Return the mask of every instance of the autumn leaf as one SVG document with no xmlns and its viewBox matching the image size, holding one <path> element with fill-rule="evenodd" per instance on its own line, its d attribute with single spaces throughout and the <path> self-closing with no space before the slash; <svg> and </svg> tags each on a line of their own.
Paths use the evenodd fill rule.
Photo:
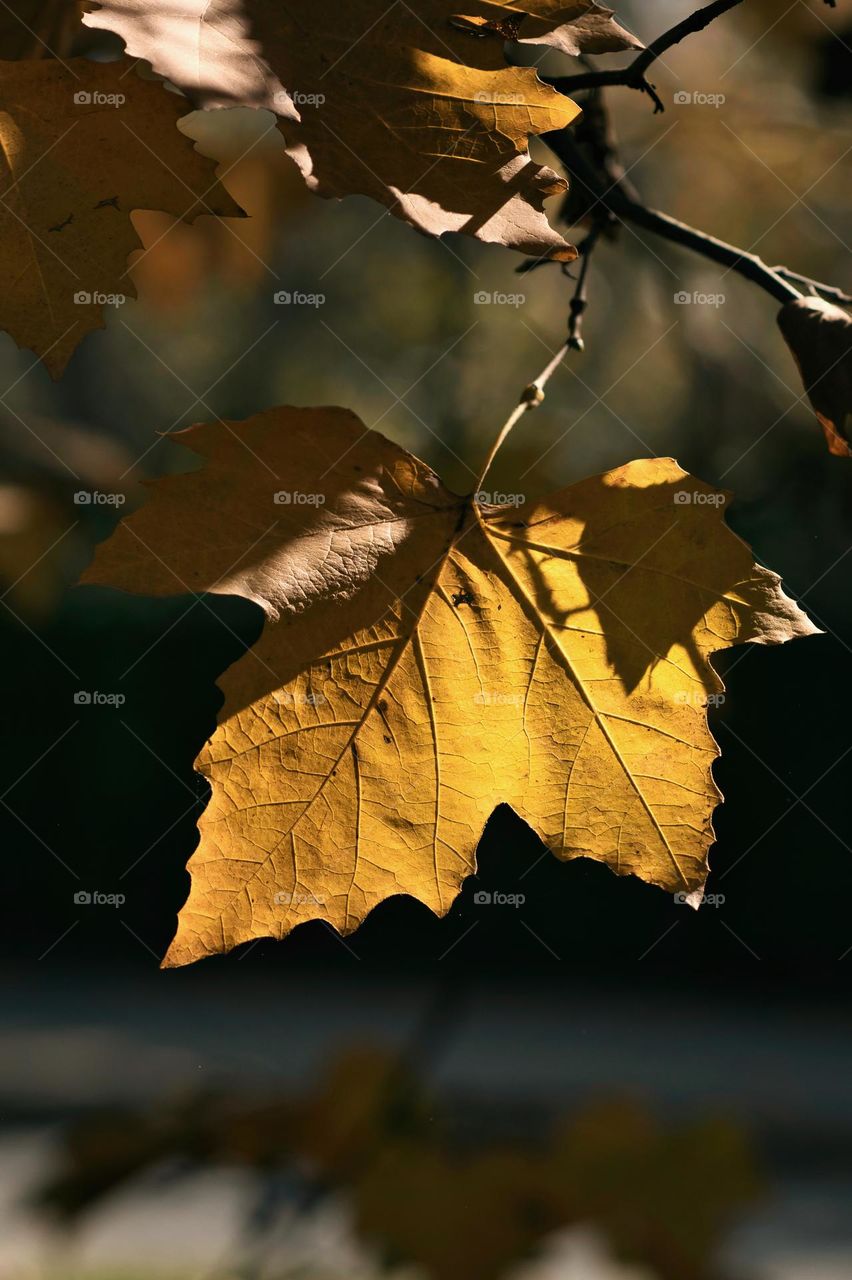
<svg viewBox="0 0 852 1280">
<path fill-rule="evenodd" d="M 479 0 L 478 4 L 460 5 L 465 12 L 454 14 L 452 20 L 454 24 L 478 34 L 492 33 L 505 40 L 549 46 L 568 56 L 599 54 L 643 47 L 640 41 L 614 20 L 614 11 L 591 0 L 575 0 L 566 4 L 561 0 L 551 0 L 515 3 L 511 0 Z"/>
<path fill-rule="evenodd" d="M 842 457 L 852 457 L 852 449 L 846 427 L 848 415 L 852 412 L 852 318 L 838 306 L 817 297 L 804 297 L 785 304 L 778 314 L 778 324 L 798 366 L 807 393 L 824 433 L 830 454 Z"/>
<path fill-rule="evenodd" d="M 240 595 L 259 604 L 268 619 L 257 644 L 224 675 L 220 724 L 196 763 L 213 786 L 198 849 L 189 862 L 193 885 L 165 963 L 176 966 L 262 936 L 282 937 L 301 921 L 319 918 L 348 934 L 385 898 L 406 892 L 443 915 L 476 865 L 474 851 L 494 806 L 508 802 L 559 858 L 590 857 L 674 892 L 699 894 L 706 877 L 712 810 L 720 798 L 710 774 L 717 750 L 706 721 L 707 696 L 722 690 L 709 655 L 741 641 L 776 643 L 817 630 L 723 522 L 722 495 L 664 458 L 638 461 L 517 508 L 485 506 L 451 494 L 425 465 L 341 409 L 273 409 L 240 423 L 197 426 L 179 437 L 208 464 L 196 473 L 154 481 L 149 500 L 102 545 L 84 581 L 155 595 L 205 591 Z"/>
<path fill-rule="evenodd" d="M 175 126 L 189 106 L 158 82 L 140 79 L 127 60 L 105 64 L 77 60 L 0 63 L 0 263 L 5 286 L 0 304 L 0 328 L 41 357 L 53 377 L 60 376 L 77 345 L 88 332 L 104 326 L 104 308 L 137 295 L 127 269 L 128 255 L 141 244 L 129 218 L 133 209 L 157 209 L 190 221 L 202 213 L 239 217 L 242 212 L 215 178 L 215 168 Z"/>
<path fill-rule="evenodd" d="M 610 11 L 588 1 L 525 0 L 518 4 L 489 0 L 459 6 L 456 0 L 433 0 L 414 6 L 377 0 L 357 0 L 336 8 L 332 22 L 323 8 L 305 0 L 221 0 L 215 6 L 187 0 L 107 0 L 84 20 L 122 36 L 129 53 L 149 60 L 156 70 L 202 105 L 243 105 L 272 110 L 279 116 L 289 152 L 312 191 L 327 198 L 356 194 L 371 196 L 414 227 L 433 235 L 455 230 L 526 252 L 570 260 L 575 253 L 549 225 L 542 209 L 545 198 L 566 188 L 551 169 L 532 163 L 527 150 L 529 136 L 563 128 L 578 115 L 577 105 L 541 82 L 533 68 L 506 67 L 502 44 L 517 33 L 520 39 L 573 52 L 636 48 L 636 41 L 613 22 Z"/>
</svg>

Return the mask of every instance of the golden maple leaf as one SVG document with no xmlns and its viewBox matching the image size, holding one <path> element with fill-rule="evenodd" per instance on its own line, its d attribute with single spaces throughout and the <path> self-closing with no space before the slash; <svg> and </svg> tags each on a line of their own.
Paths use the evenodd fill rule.
<svg viewBox="0 0 852 1280">
<path fill-rule="evenodd" d="M 549 225 L 543 211 L 544 198 L 566 188 L 553 171 L 533 163 L 527 153 L 528 137 L 563 128 L 577 116 L 579 107 L 544 84 L 532 68 L 507 67 L 502 48 L 507 37 L 553 46 L 565 52 L 599 52 L 639 46 L 612 18 L 611 11 L 587 0 L 479 0 L 464 6 L 453 0 L 433 0 L 413 6 L 381 0 L 356 0 L 336 7 L 332 18 L 311 0 L 221 0 L 213 6 L 196 0 L 105 0 L 85 21 L 120 34 L 131 54 L 148 59 L 157 71 L 203 105 L 246 105 L 275 111 L 289 150 L 310 188 L 323 197 L 367 194 L 419 229 L 433 235 L 455 230 L 526 252 L 570 260 L 575 253 Z"/>
<path fill-rule="evenodd" d="M 129 218 L 133 209 L 158 209 L 190 222 L 202 213 L 241 217 L 241 210 L 215 178 L 215 168 L 175 126 L 189 106 L 157 82 L 141 79 L 126 60 L 100 65 L 82 58 L 65 61 L 0 62 L 0 269 L 5 284 L 0 302 L 0 328 L 41 357 L 53 377 L 60 376 L 77 345 L 88 332 L 104 327 L 103 308 L 137 295 L 127 269 L 128 254 L 142 246 Z"/>
<path fill-rule="evenodd" d="M 189 862 L 193 885 L 165 963 L 179 965 L 261 936 L 282 937 L 299 922 L 319 917 L 348 934 L 385 898 L 406 892 L 443 915 L 475 868 L 476 843 L 495 805 L 508 802 L 559 858 L 590 857 L 676 893 L 699 894 L 706 877 L 712 812 L 719 798 L 710 770 L 718 751 L 705 719 L 707 698 L 723 688 L 709 661 L 711 653 L 742 641 L 776 643 L 817 630 L 723 521 L 724 495 L 687 475 L 670 459 L 640 460 L 519 507 L 487 507 L 450 493 L 431 470 L 343 409 L 273 409 L 240 423 L 197 426 L 178 437 L 208 462 L 198 473 L 154 481 L 149 501 L 103 544 L 83 580 L 159 596 L 187 590 L 237 594 L 259 603 L 268 619 L 258 642 L 223 677 L 224 704 L 218 727 L 196 762 L 213 787 L 197 850 Z"/>
</svg>

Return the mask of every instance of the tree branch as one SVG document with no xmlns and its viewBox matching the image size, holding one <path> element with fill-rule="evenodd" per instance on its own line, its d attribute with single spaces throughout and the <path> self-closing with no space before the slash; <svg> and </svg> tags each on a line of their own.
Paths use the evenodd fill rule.
<svg viewBox="0 0 852 1280">
<path fill-rule="evenodd" d="M 570 302 L 567 345 L 569 350 L 583 352 L 585 347 L 582 331 L 583 318 L 588 304 L 587 291 L 587 276 L 592 253 L 600 233 L 600 224 L 595 224 L 588 237 L 578 249 L 580 256 L 580 267 L 576 287 Z"/>
<path fill-rule="evenodd" d="M 565 166 L 573 181 L 581 183 L 594 200 L 589 213 L 597 206 L 619 220 L 640 226 L 672 242 L 689 248 L 707 258 L 734 271 L 761 287 L 779 301 L 786 302 L 802 296 L 800 291 L 777 269 L 768 266 L 758 256 L 694 228 L 666 214 L 646 207 L 622 182 L 619 176 L 598 175 L 588 163 L 576 145 L 568 128 L 543 135 L 543 139 Z"/>
<path fill-rule="evenodd" d="M 802 296 L 800 291 L 777 270 L 768 266 L 757 256 L 690 226 L 662 212 L 648 208 L 639 202 L 619 196 L 615 207 L 610 206 L 617 216 L 644 228 L 672 242 L 691 249 L 709 259 L 736 272 L 761 287 L 780 302 L 788 302 Z"/>
<path fill-rule="evenodd" d="M 778 301 L 787 302 L 803 296 L 797 284 L 831 301 L 845 305 L 852 303 L 850 296 L 834 286 L 827 285 L 782 266 L 771 267 L 757 255 L 690 226 L 669 215 L 646 206 L 624 174 L 613 145 L 592 164 L 573 133 L 568 128 L 542 136 L 545 142 L 565 166 L 572 180 L 582 186 L 589 198 L 584 214 L 591 217 L 596 235 L 602 221 L 608 218 L 640 226 L 669 241 L 690 249 L 757 284 Z M 589 89 L 593 100 L 607 85 L 631 87 L 649 93 L 659 111 L 665 108 L 646 78 L 647 70 L 660 56 L 687 36 L 703 30 L 716 18 L 739 4 L 744 0 L 713 0 L 659 36 L 624 69 L 553 78 L 547 81 L 561 92 L 568 93 L 581 89 Z M 540 264 L 533 259 L 520 269 L 528 270 Z"/>
<path fill-rule="evenodd" d="M 662 112 L 665 108 L 654 87 L 648 82 L 646 74 L 651 65 L 669 49 L 691 34 L 699 32 L 708 26 L 714 19 L 743 2 L 743 0 L 713 0 L 713 2 L 698 10 L 662 34 L 650 44 L 625 68 L 560 77 L 547 78 L 547 82 L 561 93 L 570 94 L 578 90 L 597 88 L 608 86 L 622 86 L 648 93 L 655 105 L 655 112 Z"/>
</svg>

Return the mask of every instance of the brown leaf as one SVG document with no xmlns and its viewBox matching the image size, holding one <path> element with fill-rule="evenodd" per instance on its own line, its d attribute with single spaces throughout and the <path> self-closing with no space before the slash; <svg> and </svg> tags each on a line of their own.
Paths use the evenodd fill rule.
<svg viewBox="0 0 852 1280">
<path fill-rule="evenodd" d="M 238 221 L 204 218 L 190 226 L 164 213 L 138 211 L 132 220 L 145 249 L 131 257 L 131 274 L 149 311 L 153 306 L 172 311 L 194 308 L 212 274 L 235 294 L 251 295 L 268 276 L 268 263 L 298 214 L 302 217 L 312 198 L 281 148 L 281 136 L 269 126 L 261 113 L 230 111 L 193 112 L 181 128 L 221 168 L 223 185 L 247 215 Z"/>
<path fill-rule="evenodd" d="M 166 963 L 182 964 L 259 936 L 283 936 L 299 922 L 319 917 L 348 934 L 386 897 L 407 892 L 444 915 L 475 866 L 475 850 L 485 823 L 498 802 L 510 803 L 559 858 L 589 857 L 683 895 L 699 894 L 706 878 L 712 811 L 719 798 L 710 770 L 718 751 L 706 721 L 706 700 L 723 688 L 709 661 L 712 652 L 748 640 L 774 644 L 816 629 L 723 522 L 721 495 L 665 459 L 642 460 L 519 507 L 485 507 L 451 494 L 425 465 L 341 409 L 276 409 L 239 423 L 198 426 L 180 436 L 208 465 L 195 473 L 155 481 L 147 505 L 120 524 L 83 580 L 159 596 L 187 590 L 237 594 L 260 604 L 268 620 L 257 644 L 224 675 L 220 724 L 197 763 L 213 785 L 199 847 L 190 862 L 193 886 Z"/>
<path fill-rule="evenodd" d="M 311 190 L 322 196 L 368 195 L 420 230 L 436 236 L 454 230 L 530 253 L 570 260 L 576 253 L 549 225 L 542 209 L 545 198 L 566 188 L 553 170 L 532 163 L 527 150 L 529 136 L 562 129 L 579 113 L 575 104 L 543 84 L 532 68 L 505 66 L 502 31 L 507 23 L 522 39 L 570 50 L 632 47 L 636 43 L 610 20 L 609 11 L 584 0 L 566 4 L 537 0 L 511 5 L 488 0 L 467 7 L 473 16 L 457 15 L 458 0 L 429 0 L 414 7 L 380 0 L 355 0 L 335 10 L 333 22 L 322 8 L 305 0 L 223 0 L 212 6 L 193 0 L 106 0 L 85 22 L 120 34 L 132 55 L 146 58 L 163 75 L 203 105 L 247 105 L 276 111 L 291 154 Z"/>
<path fill-rule="evenodd" d="M 643 47 L 640 41 L 615 21 L 612 10 L 591 0 L 574 0 L 568 3 L 552 0 L 545 4 L 516 3 L 510 0 L 475 0 L 465 6 L 465 15 L 453 15 L 453 23 L 476 33 L 493 33 L 503 39 L 531 45 L 539 44 L 549 46 L 567 55 L 599 54 Z"/>
<path fill-rule="evenodd" d="M 129 215 L 139 208 L 162 210 L 190 222 L 202 213 L 239 217 L 242 211 L 215 179 L 215 168 L 176 127 L 189 106 L 159 82 L 141 79 L 127 60 L 103 64 L 74 59 L 0 63 L 0 270 L 5 284 L 0 302 L 0 328 L 41 357 L 54 379 L 60 376 L 77 345 L 88 332 L 104 326 L 104 305 L 137 295 L 127 270 L 127 256 L 141 245 Z"/>
<path fill-rule="evenodd" d="M 847 431 L 847 418 L 852 409 L 852 318 L 838 306 L 817 297 L 804 297 L 785 304 L 778 313 L 778 324 L 799 368 L 805 388 L 824 432 L 830 453 L 840 457 L 852 457 L 852 448 Z"/>
</svg>

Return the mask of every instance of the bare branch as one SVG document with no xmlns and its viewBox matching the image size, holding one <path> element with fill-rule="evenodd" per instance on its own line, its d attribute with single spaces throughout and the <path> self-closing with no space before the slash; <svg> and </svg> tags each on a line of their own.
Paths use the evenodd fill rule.
<svg viewBox="0 0 852 1280">
<path fill-rule="evenodd" d="M 779 276 L 796 284 L 804 285 L 815 294 L 827 300 L 843 306 L 852 306 L 852 296 L 837 287 L 826 284 L 781 265 L 776 265 L 771 269 Z"/>
<path fill-rule="evenodd" d="M 758 285 L 779 301 L 786 302 L 801 296 L 801 292 L 780 272 L 764 263 L 758 256 L 690 226 L 666 214 L 646 207 L 621 180 L 617 172 L 598 174 L 578 149 L 569 129 L 543 135 L 545 142 L 564 164 L 572 180 L 581 184 L 592 199 L 589 213 L 597 206 L 619 220 L 640 226 L 670 241 L 684 246 L 734 271 Z"/>
<path fill-rule="evenodd" d="M 654 103 L 656 112 L 664 111 L 664 105 L 653 85 L 648 82 L 646 74 L 650 66 L 668 50 L 689 35 L 699 32 L 708 26 L 714 19 L 743 2 L 743 0 L 715 0 L 710 4 L 706 5 L 662 34 L 642 51 L 627 67 L 620 69 L 586 73 L 570 76 L 548 78 L 547 82 L 561 93 L 570 94 L 579 90 L 613 86 L 622 86 L 642 91 L 649 95 Z"/>
<path fill-rule="evenodd" d="M 662 212 L 648 208 L 636 201 L 618 197 L 616 201 L 617 208 L 610 206 L 616 216 L 653 232 L 672 242 L 691 249 L 711 260 L 734 271 L 762 288 L 779 301 L 786 302 L 801 297 L 801 292 L 776 269 L 770 267 L 758 256 L 694 228 Z"/>
<path fill-rule="evenodd" d="M 570 303 L 568 327 L 568 349 L 579 352 L 584 351 L 585 346 L 582 334 L 582 320 L 587 307 L 587 276 L 592 253 L 600 232 L 600 224 L 596 222 L 592 231 L 580 247 L 581 263 L 576 287 Z"/>
</svg>

